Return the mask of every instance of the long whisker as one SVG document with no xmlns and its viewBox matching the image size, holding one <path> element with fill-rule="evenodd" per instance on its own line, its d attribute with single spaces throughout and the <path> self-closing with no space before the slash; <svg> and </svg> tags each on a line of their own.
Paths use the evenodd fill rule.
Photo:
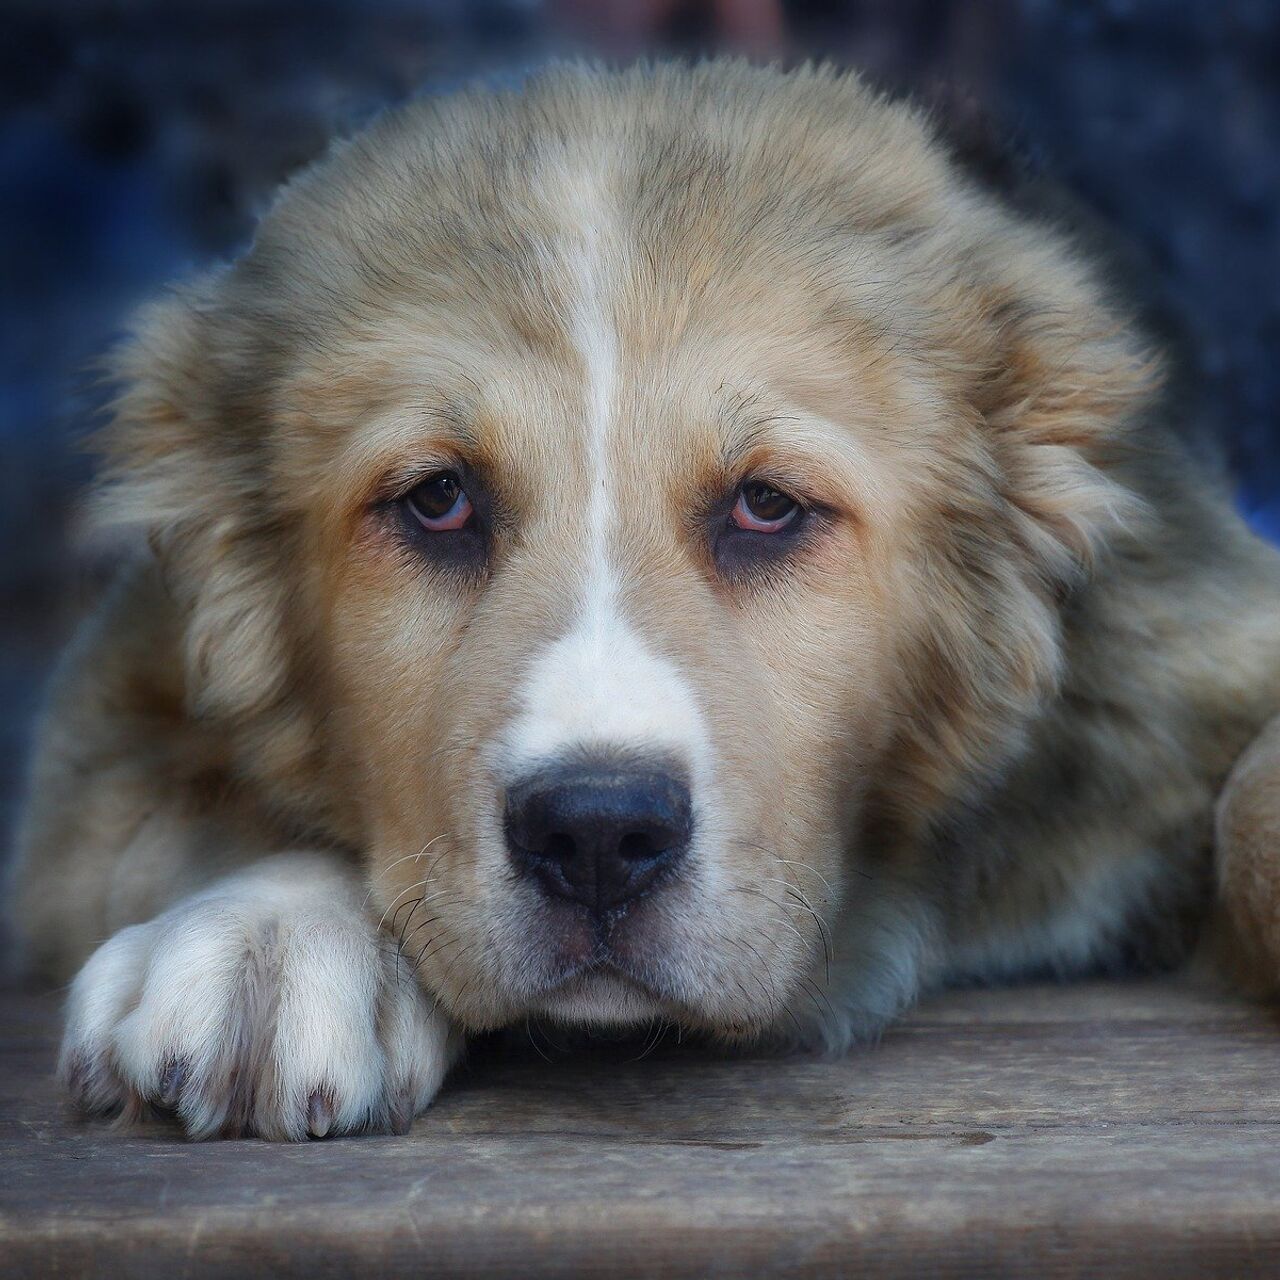
<svg viewBox="0 0 1280 1280">
<path fill-rule="evenodd" d="M 758 897 L 765 901 L 775 908 L 785 909 L 784 904 L 763 890 L 753 885 L 741 884 L 735 886 L 737 891 L 745 895 Z M 809 949 L 809 944 L 792 922 L 780 917 L 770 917 L 770 923 L 777 924 L 787 929 L 795 935 L 805 950 Z"/>
<path fill-rule="evenodd" d="M 408 933 L 404 936 L 404 944 L 408 945 L 410 939 L 418 932 L 434 923 L 438 923 L 442 917 L 440 913 L 432 915 L 420 922 Z M 454 904 L 461 899 L 454 898 L 442 904 L 443 908 Z"/>
<path fill-rule="evenodd" d="M 387 914 L 393 909 L 400 898 L 425 884 L 427 877 L 403 888 L 388 902 L 377 927 L 382 928 L 386 922 Z M 416 854 L 406 855 L 390 865 L 383 872 L 404 861 L 421 859 L 433 845 L 446 837 L 449 833 L 442 833 L 425 844 Z M 432 859 L 427 872 L 432 871 L 443 850 L 440 850 Z M 367 906 L 375 886 L 371 885 L 363 904 Z"/>
<path fill-rule="evenodd" d="M 830 975 L 833 947 L 833 941 L 827 923 L 814 908 L 804 893 L 790 882 L 774 877 L 763 877 L 765 881 L 781 884 L 792 898 L 796 901 L 810 914 L 818 928 L 824 953 L 827 985 L 830 985 Z"/>
<path fill-rule="evenodd" d="M 767 964 L 758 949 L 746 938 L 738 937 L 730 940 L 737 946 L 746 946 L 756 958 L 762 971 L 769 976 L 770 984 L 766 990 L 763 979 L 756 971 L 748 966 L 747 972 L 757 981 L 768 1003 L 771 1017 L 781 1005 L 776 985 Z"/>
<path fill-rule="evenodd" d="M 830 1025 L 839 1022 L 835 1010 L 826 994 L 809 978 L 806 976 L 801 978 L 802 988 L 813 998 L 821 1000 L 827 1011 L 827 1018 L 823 1021 L 828 1021 Z"/>
<path fill-rule="evenodd" d="M 423 905 L 451 894 L 453 890 L 446 888 L 430 894 L 425 894 L 416 901 L 415 911 Z M 406 919 L 400 935 L 403 942 L 406 935 L 411 936 L 412 931 L 408 930 L 411 917 Z M 417 925 L 414 931 L 421 926 Z"/>
<path fill-rule="evenodd" d="M 440 935 L 433 935 L 419 952 L 414 962 L 414 970 L 426 959 L 441 953 L 462 940 L 461 936 L 456 935 L 432 949 L 432 945 Z M 427 953 L 430 948 L 430 957 Z"/>
<path fill-rule="evenodd" d="M 530 1018 L 527 1014 L 524 1020 L 525 1031 L 531 1044 L 542 1059 L 549 1064 L 553 1061 L 542 1049 L 534 1038 Z"/>
<path fill-rule="evenodd" d="M 454 1002 L 455 1006 L 460 1006 L 462 1002 L 463 997 L 472 984 L 481 973 L 481 969 L 478 967 L 473 970 L 471 975 L 463 985 L 455 997 Z"/>
<path fill-rule="evenodd" d="M 448 833 L 442 833 L 423 845 L 421 849 L 415 853 L 405 855 L 378 869 L 374 876 L 375 881 L 380 879 L 397 866 L 406 861 L 417 860 L 424 856 L 430 848 Z M 368 900 L 366 897 L 366 905 Z"/>
<path fill-rule="evenodd" d="M 823 949 L 826 985 L 830 986 L 833 946 L 828 927 L 823 919 L 804 898 L 802 894 L 792 891 L 792 896 L 796 898 L 811 916 L 817 926 Z"/>
<path fill-rule="evenodd" d="M 770 986 L 766 992 L 762 978 L 748 965 L 745 970 L 754 977 L 765 994 L 768 1005 L 767 1019 L 772 1022 L 780 1011 L 785 1013 L 793 1023 L 798 1039 L 803 1040 L 804 1034 L 798 1019 L 788 1003 L 781 998 L 772 977 L 772 973 L 758 949 L 748 939 L 741 937 L 728 939 L 736 948 L 747 947 L 757 959 L 762 970 L 769 976 Z M 741 993 L 741 984 L 735 984 Z"/>
<path fill-rule="evenodd" d="M 778 861 L 784 865 L 797 867 L 810 872 L 820 881 L 829 893 L 834 893 L 831 884 L 817 869 L 806 863 L 798 860 L 785 858 L 780 855 L 774 854 Z"/>
<path fill-rule="evenodd" d="M 650 1022 L 650 1028 L 646 1035 L 646 1041 L 640 1053 L 634 1058 L 627 1060 L 626 1065 L 641 1061 L 648 1056 L 657 1046 L 665 1029 L 665 1024 L 663 1020 L 658 1018 L 652 1018 Z"/>
<path fill-rule="evenodd" d="M 382 929 L 386 922 L 387 916 L 401 899 L 421 887 L 420 881 L 405 886 L 395 895 L 387 905 L 378 923 L 377 928 Z"/>
</svg>

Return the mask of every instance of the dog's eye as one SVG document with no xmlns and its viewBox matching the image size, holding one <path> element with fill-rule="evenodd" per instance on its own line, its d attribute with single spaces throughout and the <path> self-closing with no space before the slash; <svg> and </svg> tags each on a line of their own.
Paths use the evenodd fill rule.
<svg viewBox="0 0 1280 1280">
<path fill-rule="evenodd" d="M 467 526 L 474 514 L 473 506 L 457 474 L 451 471 L 443 471 L 428 478 L 408 493 L 404 499 L 405 505 L 422 527 L 433 532 L 459 531 Z"/>
<path fill-rule="evenodd" d="M 731 504 L 716 509 L 709 532 L 712 552 L 720 575 L 727 580 L 746 582 L 755 574 L 781 568 L 803 549 L 811 532 L 821 527 L 824 509 L 810 505 L 763 479 L 748 479 L 732 492 Z"/>
<path fill-rule="evenodd" d="M 730 516 L 733 523 L 741 529 L 764 533 L 777 533 L 794 523 L 801 513 L 801 505 L 787 494 L 759 481 L 749 481 L 741 487 Z"/>
</svg>

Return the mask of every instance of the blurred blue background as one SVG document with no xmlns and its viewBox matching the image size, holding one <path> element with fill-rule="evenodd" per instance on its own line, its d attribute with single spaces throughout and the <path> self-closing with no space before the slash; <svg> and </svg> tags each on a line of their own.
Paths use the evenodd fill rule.
<svg viewBox="0 0 1280 1280">
<path fill-rule="evenodd" d="M 1222 445 L 1243 509 L 1259 528 L 1280 538 L 1280 3 L 1275 0 L 549 0 L 161 0 L 13 0 L 0 6 L 0 222 L 4 243 L 0 334 L 0 821 L 12 810 L 14 784 L 43 675 L 75 612 L 84 556 L 76 551 L 74 495 L 88 473 L 75 441 L 93 423 L 102 393 L 89 371 L 134 306 L 170 279 L 242 246 L 263 203 L 280 179 L 315 155 L 334 131 L 349 129 L 385 104 L 480 74 L 511 74 L 556 54 L 584 52 L 612 58 L 729 48 L 765 57 L 823 56 L 864 69 L 875 81 L 990 112 L 1003 132 L 1119 232 L 1146 264 L 1153 301 L 1185 334 L 1183 357 L 1205 430 Z"/>
</svg>

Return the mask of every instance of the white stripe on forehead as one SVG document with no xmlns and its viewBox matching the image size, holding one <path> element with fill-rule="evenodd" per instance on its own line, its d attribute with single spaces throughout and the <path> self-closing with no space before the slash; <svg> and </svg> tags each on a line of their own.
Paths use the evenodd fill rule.
<svg viewBox="0 0 1280 1280">
<path fill-rule="evenodd" d="M 696 773 L 707 759 L 706 733 L 692 688 L 673 664 L 651 650 L 622 615 L 620 567 L 613 559 L 617 520 L 616 478 L 611 467 L 610 449 L 618 427 L 619 341 L 610 299 L 616 280 L 618 242 L 602 174 L 578 173 L 565 186 L 575 217 L 563 249 L 572 287 L 570 332 L 583 361 L 583 406 L 588 476 L 586 564 L 572 628 L 537 655 L 522 690 L 521 708 L 508 733 L 503 758 L 509 777 L 529 772 L 579 748 L 657 749 L 677 755 Z"/>
<path fill-rule="evenodd" d="M 587 611 L 592 612 L 615 605 L 619 586 L 607 551 L 614 513 L 612 485 L 608 462 L 609 441 L 615 412 L 618 371 L 617 328 L 608 310 L 606 207 L 598 176 L 583 183 L 580 232 L 570 250 L 568 263 L 574 280 L 571 332 L 584 362 L 589 465 L 588 530 L 591 557 L 587 590 Z"/>
</svg>

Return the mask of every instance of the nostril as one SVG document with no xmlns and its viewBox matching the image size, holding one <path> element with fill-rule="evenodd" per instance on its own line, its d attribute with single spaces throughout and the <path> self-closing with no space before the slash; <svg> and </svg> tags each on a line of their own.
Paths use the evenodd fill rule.
<svg viewBox="0 0 1280 1280">
<path fill-rule="evenodd" d="M 569 834 L 554 832 L 546 836 L 542 843 L 542 847 L 531 850 L 550 861 L 563 863 L 572 859 L 575 853 L 575 842 Z"/>
<path fill-rule="evenodd" d="M 623 834 L 619 842 L 619 854 L 628 861 L 637 861 L 649 859 L 655 856 L 660 850 L 656 848 L 653 840 L 647 832 L 634 831 Z"/>
</svg>

